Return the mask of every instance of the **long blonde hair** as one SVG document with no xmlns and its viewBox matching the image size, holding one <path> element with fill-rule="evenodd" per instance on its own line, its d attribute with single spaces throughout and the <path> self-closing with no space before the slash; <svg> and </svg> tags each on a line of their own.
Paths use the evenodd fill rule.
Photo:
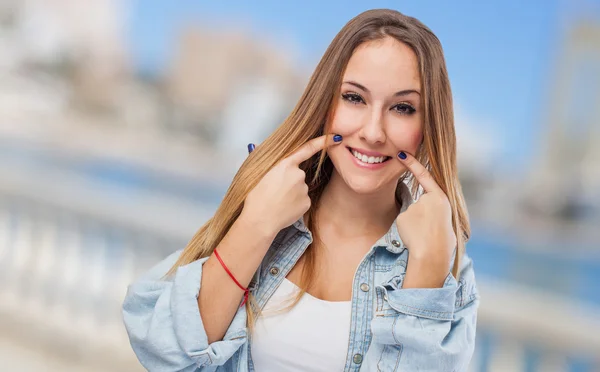
<svg viewBox="0 0 600 372">
<path fill-rule="evenodd" d="M 391 37 L 411 47 L 417 57 L 423 93 L 423 144 L 416 155 L 418 160 L 430 170 L 435 180 L 448 196 L 453 212 L 453 225 L 458 243 L 452 274 L 458 278 L 461 259 L 470 230 L 467 211 L 458 177 L 456 161 L 456 143 L 451 90 L 440 40 L 425 26 L 416 19 L 392 10 L 378 9 L 363 12 L 348 22 L 334 38 L 312 75 L 304 92 L 290 115 L 245 161 L 238 171 L 213 217 L 206 222 L 192 238 L 169 273 L 174 272 L 178 267 L 210 255 L 227 233 L 241 212 L 247 195 L 273 166 L 292 153 L 307 141 L 328 132 L 329 119 L 334 111 L 346 66 L 355 49 L 364 42 Z M 312 232 L 314 241 L 318 241 L 318 232 L 315 227 L 316 212 L 322 192 L 327 184 L 334 167 L 324 151 L 299 165 L 305 171 L 312 206 L 307 215 L 306 226 Z M 303 256 L 303 268 L 300 286 L 303 290 L 298 296 L 294 304 L 312 284 L 315 268 L 315 251 L 309 246 Z M 419 187 L 407 171 L 399 181 L 411 183 L 412 193 L 416 199 Z M 247 306 L 249 328 L 260 311 L 252 300 L 253 306 Z"/>
</svg>

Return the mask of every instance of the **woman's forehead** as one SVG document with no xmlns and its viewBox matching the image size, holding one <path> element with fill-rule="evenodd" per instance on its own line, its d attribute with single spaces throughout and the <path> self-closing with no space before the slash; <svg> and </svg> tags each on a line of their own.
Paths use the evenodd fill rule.
<svg viewBox="0 0 600 372">
<path fill-rule="evenodd" d="M 415 54 L 409 46 L 394 39 L 389 37 L 384 39 L 366 42 L 357 47 L 350 59 L 344 73 L 343 81 L 354 81 L 364 86 L 370 90 L 389 90 L 395 92 L 401 90 L 411 89 L 420 91 L 420 79 L 418 62 Z"/>
</svg>

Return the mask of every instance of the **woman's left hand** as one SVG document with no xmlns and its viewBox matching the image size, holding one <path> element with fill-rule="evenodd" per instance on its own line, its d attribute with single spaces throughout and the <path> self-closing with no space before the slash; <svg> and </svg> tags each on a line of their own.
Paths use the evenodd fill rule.
<svg viewBox="0 0 600 372">
<path fill-rule="evenodd" d="M 397 217 L 396 222 L 399 234 L 409 252 L 409 261 L 404 281 L 403 288 L 437 288 L 442 287 L 449 272 L 450 262 L 457 241 L 452 224 L 452 211 L 450 203 L 445 193 L 435 181 L 429 171 L 410 154 L 403 152 L 398 154 L 398 158 L 414 176 L 416 180 L 422 187 L 424 192 L 418 200 Z"/>
</svg>

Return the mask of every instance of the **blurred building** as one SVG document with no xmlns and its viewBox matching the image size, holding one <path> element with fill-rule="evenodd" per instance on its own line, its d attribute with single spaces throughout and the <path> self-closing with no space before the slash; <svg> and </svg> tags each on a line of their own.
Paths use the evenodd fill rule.
<svg viewBox="0 0 600 372">
<path fill-rule="evenodd" d="M 491 145 L 497 139 L 484 136 L 481 141 L 477 135 L 474 141 L 461 126 L 461 120 L 457 119 L 457 132 L 459 151 L 460 178 L 473 219 L 483 224 L 500 228 L 533 244 L 546 244 L 546 250 L 558 250 L 562 245 L 557 243 L 574 239 L 583 242 L 572 249 L 582 252 L 589 252 L 590 246 L 597 251 L 597 241 L 600 237 L 597 227 L 600 221 L 600 21 L 580 16 L 569 22 L 565 32 L 557 42 L 554 67 L 548 77 L 550 89 L 543 93 L 542 118 L 535 142 L 531 144 L 535 149 L 533 160 L 523 169 L 494 166 L 490 154 L 495 154 Z"/>
<path fill-rule="evenodd" d="M 243 134 L 242 142 L 259 141 L 282 121 L 285 112 L 289 112 L 301 91 L 304 78 L 294 66 L 287 50 L 279 49 L 260 40 L 244 29 L 222 30 L 213 30 L 191 25 L 183 28 L 176 41 L 176 51 L 167 73 L 165 82 L 167 93 L 178 114 L 172 122 L 173 127 L 178 130 L 201 133 L 212 140 L 216 140 L 225 147 L 233 145 L 239 129 Z M 268 105 L 268 110 L 261 109 L 264 104 Z"/>
<path fill-rule="evenodd" d="M 126 2 L 118 0 L 101 0 L 90 2 L 81 2 L 73 0 L 30 0 L 26 1 L 15 1 L 12 8 L 14 24 L 12 33 L 18 42 L 19 50 L 22 60 L 22 67 L 38 68 L 64 75 L 70 78 L 77 93 L 71 99 L 100 108 L 109 108 L 115 105 L 118 97 L 113 93 L 119 87 L 128 69 L 128 58 L 124 44 L 125 6 Z"/>
<path fill-rule="evenodd" d="M 525 202 L 529 209 L 539 214 L 561 220 L 583 222 L 592 220 L 595 224 L 600 222 L 600 22 L 587 19 L 581 19 L 573 23 L 560 44 L 559 57 L 552 76 L 552 84 L 546 102 L 545 131 L 540 137 L 543 141 L 540 152 L 530 173 Z"/>
</svg>

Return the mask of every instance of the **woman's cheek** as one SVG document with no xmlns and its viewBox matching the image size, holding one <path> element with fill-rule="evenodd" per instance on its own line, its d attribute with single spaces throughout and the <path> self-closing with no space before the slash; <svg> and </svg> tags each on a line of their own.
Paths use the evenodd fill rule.
<svg viewBox="0 0 600 372">
<path fill-rule="evenodd" d="M 411 128 L 409 127 L 401 127 L 399 126 L 397 131 L 396 131 L 390 135 L 395 147 L 400 150 L 407 151 L 412 154 L 415 154 L 421 143 L 423 138 L 422 128 L 418 127 Z"/>
<path fill-rule="evenodd" d="M 331 131 L 334 133 L 339 134 L 343 136 L 347 136 L 355 132 L 360 129 L 361 121 L 360 115 L 352 110 L 340 104 L 333 115 Z"/>
</svg>

